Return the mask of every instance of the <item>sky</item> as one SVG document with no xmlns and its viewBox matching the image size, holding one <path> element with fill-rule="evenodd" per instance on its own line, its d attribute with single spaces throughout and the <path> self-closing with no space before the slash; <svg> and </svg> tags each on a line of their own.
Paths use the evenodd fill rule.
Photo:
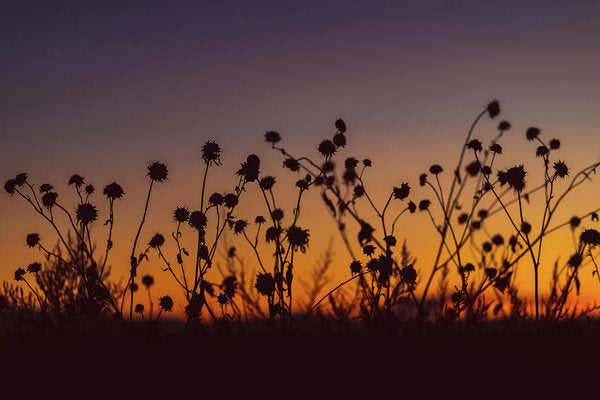
<svg viewBox="0 0 600 400">
<path fill-rule="evenodd" d="M 340 155 L 373 158 L 375 166 L 369 172 L 376 201 L 384 203 L 390 188 L 408 180 L 416 199 L 433 195 L 418 187 L 418 175 L 435 162 L 451 171 L 470 123 L 492 97 L 501 101 L 502 117 L 514 125 L 503 143 L 508 153 L 498 163 L 505 168 L 523 160 L 537 166 L 533 146 L 523 138 L 527 126 L 540 126 L 545 138 L 557 137 L 564 143 L 559 154 L 574 171 L 600 159 L 600 77 L 600 3 L 593 1 L 224 1 L 128 1 L 81 2 L 77 1 L 6 1 L 0 14 L 0 171 L 4 180 L 26 170 L 34 183 L 52 182 L 61 192 L 61 198 L 76 200 L 65 184 L 71 174 L 78 173 L 100 188 L 116 179 L 127 192 L 117 211 L 117 245 L 111 259 L 116 277 L 126 276 L 128 248 L 141 214 L 146 189 L 145 168 L 149 161 L 160 160 L 169 165 L 170 180 L 155 191 L 143 237 L 146 241 L 156 230 L 170 230 L 170 211 L 180 204 L 192 207 L 198 202 L 202 169 L 200 149 L 205 140 L 216 140 L 223 149 L 223 165 L 208 177 L 213 191 L 232 190 L 238 166 L 250 152 L 260 156 L 266 169 L 280 176 L 282 198 L 291 214 L 293 198 L 284 183 L 292 184 L 297 177 L 279 169 L 281 157 L 262 141 L 265 130 L 280 131 L 285 149 L 317 158 L 316 145 L 334 133 L 333 122 L 342 117 L 348 125 L 348 145 Z M 10 279 L 16 266 L 25 265 L 40 255 L 24 247 L 24 235 L 37 230 L 50 239 L 52 234 L 23 202 L 4 193 L 0 197 L 0 279 Z M 311 254 L 304 257 L 307 272 L 332 237 L 340 261 L 334 264 L 335 280 L 347 277 L 348 256 L 343 252 L 333 224 L 314 192 L 307 201 L 313 204 L 302 222 L 311 229 Z M 406 223 L 405 235 L 426 271 L 431 262 L 433 226 L 421 215 Z M 597 183 L 592 183 L 565 207 L 564 217 L 586 212 L 600 201 Z M 251 218 L 263 207 L 255 193 L 249 192 L 248 208 L 241 210 Z M 497 121 L 484 120 L 475 136 L 492 139 Z M 584 285 L 591 297 L 600 287 L 589 276 Z M 572 242 L 569 233 L 557 240 L 556 250 Z M 103 243 L 104 228 L 97 223 L 98 243 Z M 157 277 L 161 272 L 155 262 L 151 271 Z M 174 288 L 166 284 L 156 288 L 165 292 Z M 96 202 L 107 210 L 99 195 Z M 524 283 L 532 280 L 524 271 Z"/>
</svg>

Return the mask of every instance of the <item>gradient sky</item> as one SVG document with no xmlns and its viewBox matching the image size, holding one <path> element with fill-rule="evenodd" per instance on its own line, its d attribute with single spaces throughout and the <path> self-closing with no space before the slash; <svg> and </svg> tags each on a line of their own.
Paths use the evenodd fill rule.
<svg viewBox="0 0 600 400">
<path fill-rule="evenodd" d="M 333 133 L 333 121 L 342 116 L 349 125 L 347 155 L 372 158 L 376 163 L 369 178 L 379 190 L 374 197 L 383 202 L 390 187 L 408 180 L 416 189 L 418 175 L 435 162 L 451 171 L 470 121 L 492 97 L 500 99 L 504 117 L 514 125 L 503 145 L 511 151 L 501 160 L 502 167 L 523 159 L 534 164 L 533 147 L 524 140 L 524 130 L 531 125 L 540 126 L 546 138 L 559 137 L 564 144 L 560 154 L 574 170 L 600 159 L 600 44 L 600 3 L 593 1 L 377 1 L 297 1 L 144 2 L 4 1 L 0 18 L 0 170 L 4 180 L 26 170 L 35 183 L 53 182 L 68 199 L 65 182 L 76 171 L 100 188 L 116 179 L 127 191 L 116 225 L 125 244 L 114 252 L 112 261 L 118 276 L 126 274 L 126 255 L 144 201 L 146 162 L 159 159 L 170 165 L 170 181 L 154 197 L 144 240 L 168 223 L 170 210 L 181 203 L 192 207 L 199 197 L 200 147 L 205 140 L 216 139 L 224 149 L 224 164 L 213 177 L 212 191 L 231 189 L 237 164 L 251 151 L 262 157 L 266 168 L 292 182 L 295 177 L 277 169 L 281 159 L 261 141 L 264 130 L 278 130 L 284 138 L 284 146 L 297 154 L 317 155 L 314 148 Z M 23 246 L 25 233 L 43 231 L 41 222 L 19 200 L 0 195 L 0 279 L 9 279 L 16 266 L 33 261 L 37 255 Z M 309 266 L 333 234 L 333 224 L 321 223 L 324 210 L 320 204 L 306 216 L 305 225 L 312 229 L 314 255 L 305 261 Z M 407 235 L 425 269 L 434 249 L 422 238 L 435 233 L 426 219 L 415 217 L 414 228 Z M 566 208 L 565 216 L 584 212 L 600 202 L 599 188 L 593 184 Z M 497 122 L 484 121 L 478 137 L 490 139 Z M 336 277 L 347 277 L 347 256 L 336 267 Z M 432 195 L 415 190 L 415 199 Z M 249 219 L 256 214 L 251 204 L 247 210 Z"/>
</svg>

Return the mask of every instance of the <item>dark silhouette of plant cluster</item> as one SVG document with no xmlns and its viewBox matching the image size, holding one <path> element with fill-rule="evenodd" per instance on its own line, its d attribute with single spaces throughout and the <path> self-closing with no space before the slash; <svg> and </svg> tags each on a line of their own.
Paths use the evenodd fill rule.
<svg viewBox="0 0 600 400">
<path fill-rule="evenodd" d="M 539 127 L 528 128 L 525 134 L 542 166 L 543 183 L 532 187 L 524 164 L 501 169 L 495 165 L 504 152 L 500 141 L 511 128 L 509 121 L 499 121 L 496 135 L 487 143 L 473 136 L 482 118 L 497 119 L 501 105 L 494 99 L 477 115 L 469 130 L 449 179 L 443 166 L 434 164 L 414 182 L 400 180 L 387 191 L 384 203 L 379 205 L 367 180 L 373 161 L 352 156 L 341 159 L 339 154 L 347 143 L 345 121 L 337 119 L 331 136 L 318 143 L 316 157 L 296 156 L 283 147 L 280 133 L 267 130 L 264 141 L 282 157 L 284 170 L 297 175 L 295 203 L 287 211 L 276 197 L 277 177 L 264 171 L 258 156 L 251 154 L 239 165 L 234 186 L 227 193 L 209 193 L 209 171 L 221 165 L 221 146 L 212 140 L 202 146 L 203 169 L 200 198 L 195 208 L 180 206 L 172 211 L 174 227 L 169 237 L 157 232 L 144 242 L 144 228 L 154 189 L 168 180 L 168 166 L 158 161 L 147 165 L 148 189 L 138 229 L 132 241 L 127 282 L 123 287 L 110 282 L 110 257 L 117 205 L 126 192 L 116 181 L 105 186 L 100 194 L 77 173 L 68 180 L 78 199 L 73 212 L 49 183 L 34 186 L 25 172 L 5 182 L 4 189 L 10 196 L 23 198 L 54 231 L 58 242 L 52 247 L 36 232 L 25 237 L 26 246 L 39 250 L 44 259 L 14 270 L 15 284 L 5 283 L 0 300 L 0 316 L 8 332 L 22 332 L 24 328 L 46 332 L 62 331 L 133 332 L 140 326 L 156 333 L 163 312 L 172 312 L 176 304 L 169 295 L 153 298 L 154 276 L 142 273 L 145 263 L 157 261 L 183 292 L 187 332 L 199 332 L 212 325 L 221 335 L 233 327 L 265 320 L 268 328 L 290 333 L 312 326 L 330 330 L 322 324 L 333 321 L 340 327 L 350 327 L 360 320 L 369 331 L 398 332 L 401 326 L 473 323 L 493 317 L 561 321 L 587 315 L 596 307 L 576 308 L 568 299 L 580 287 L 579 273 L 589 263 L 600 282 L 595 250 L 600 243 L 600 233 L 587 223 L 597 221 L 600 208 L 553 225 L 558 207 L 574 189 L 591 180 L 600 163 L 595 163 L 575 173 L 555 155 L 562 145 L 558 139 L 545 139 Z M 305 192 L 318 191 L 350 256 L 347 279 L 330 289 L 329 269 L 334 260 L 330 247 L 313 271 L 312 282 L 300 281 L 306 289 L 304 299 L 296 293 L 297 254 L 310 250 L 311 233 L 300 220 Z M 545 237 L 566 226 L 572 230 L 577 245 L 566 261 L 554 263 L 550 293 L 545 298 L 539 294 L 539 273 Z M 410 214 L 426 214 L 440 239 L 431 269 L 418 269 L 404 238 L 411 225 Z M 519 292 L 515 275 L 521 266 L 532 267 L 535 276 L 533 312 Z M 91 228 L 99 218 L 98 196 L 108 202 L 107 237 L 100 251 L 94 244 Z M 243 218 L 237 208 L 249 188 L 254 186 L 264 207 L 262 215 Z M 543 216 L 540 223 L 531 223 L 523 203 L 538 207 Z M 251 250 L 253 262 L 239 256 L 232 239 Z M 414 199 L 413 186 L 426 188 L 433 198 Z M 146 290 L 147 302 L 138 295 L 140 281 Z M 532 197 L 539 192 L 544 194 L 543 201 L 534 202 Z M 215 281 L 214 270 L 220 272 L 221 282 Z M 432 297 L 434 281 L 439 287 Z M 193 239 L 193 249 L 184 246 Z M 67 223 L 61 227 L 59 214 Z"/>
</svg>

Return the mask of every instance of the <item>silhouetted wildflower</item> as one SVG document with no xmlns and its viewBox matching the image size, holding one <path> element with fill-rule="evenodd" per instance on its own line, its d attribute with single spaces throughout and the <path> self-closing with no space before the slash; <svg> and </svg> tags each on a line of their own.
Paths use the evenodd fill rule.
<svg viewBox="0 0 600 400">
<path fill-rule="evenodd" d="M 553 166 L 555 173 L 555 175 L 561 178 L 563 178 L 569 175 L 569 169 L 567 166 L 565 162 L 559 160 L 555 162 Z"/>
<path fill-rule="evenodd" d="M 426 199 L 419 201 L 419 211 L 427 211 L 431 203 L 430 200 Z"/>
<path fill-rule="evenodd" d="M 600 245 L 600 234 L 597 230 L 593 229 L 588 229 L 581 233 L 580 240 L 584 245 L 588 245 L 593 246 Z"/>
<path fill-rule="evenodd" d="M 49 192 L 53 189 L 53 185 L 46 183 L 44 184 L 42 184 L 39 189 L 40 193 L 45 193 Z"/>
<path fill-rule="evenodd" d="M 500 122 L 498 126 L 498 130 L 502 132 L 509 130 L 511 128 L 511 124 L 507 121 L 504 120 Z"/>
<path fill-rule="evenodd" d="M 23 186 L 27 181 L 28 174 L 26 173 L 19 173 L 15 178 L 14 180 L 16 185 L 19 187 Z"/>
<path fill-rule="evenodd" d="M 357 274 L 361 272 L 362 266 L 361 262 L 356 260 L 350 263 L 350 270 L 352 274 Z"/>
<path fill-rule="evenodd" d="M 93 185 L 90 184 L 85 187 L 85 192 L 89 195 L 94 193 L 95 189 Z"/>
<path fill-rule="evenodd" d="M 38 262 L 34 262 L 30 264 L 27 267 L 28 272 L 33 273 L 38 273 L 41 269 L 42 265 Z"/>
<path fill-rule="evenodd" d="M 305 179 L 301 179 L 296 182 L 296 186 L 301 189 L 303 190 L 307 190 L 309 186 L 309 181 L 308 183 Z"/>
<path fill-rule="evenodd" d="M 503 235 L 497 234 L 495 235 L 494 235 L 492 239 L 492 243 L 496 245 L 497 246 L 503 245 L 504 244 L 504 240 L 502 236 Z"/>
<path fill-rule="evenodd" d="M 485 273 L 488 278 L 491 279 L 495 278 L 497 274 L 497 272 L 496 268 L 491 267 L 489 268 L 485 268 Z"/>
<path fill-rule="evenodd" d="M 202 230 L 207 224 L 207 219 L 205 215 L 200 211 L 193 211 L 189 216 L 189 224 L 194 228 L 198 230 Z"/>
<path fill-rule="evenodd" d="M 217 206 L 218 206 L 222 205 L 224 201 L 224 196 L 219 193 L 213 193 L 209 198 L 208 200 L 210 204 Z"/>
<path fill-rule="evenodd" d="M 68 182 L 68 185 L 74 185 L 77 187 L 75 188 L 80 188 L 84 183 L 84 178 L 77 174 L 75 174 L 71 176 Z"/>
<path fill-rule="evenodd" d="M 230 208 L 234 208 L 238 203 L 238 199 L 236 195 L 232 193 L 231 193 L 224 195 L 224 203 L 225 207 Z"/>
<path fill-rule="evenodd" d="M 287 233 L 287 237 L 289 242 L 293 248 L 299 248 L 303 253 L 308 244 L 309 239 L 309 233 L 308 229 L 303 229 L 297 226 L 293 225 L 288 228 Z"/>
<path fill-rule="evenodd" d="M 409 264 L 401 269 L 400 272 L 402 279 L 403 282 L 408 285 L 413 285 L 416 283 L 417 273 L 412 264 Z"/>
<path fill-rule="evenodd" d="M 167 312 L 171 312 L 173 308 L 174 303 L 170 296 L 166 295 L 167 296 L 160 297 L 159 300 L 159 304 L 162 309 L 163 310 Z"/>
<path fill-rule="evenodd" d="M 416 211 L 417 206 L 416 205 L 413 201 L 409 201 L 409 203 L 407 207 L 408 208 L 410 213 L 415 213 Z"/>
<path fill-rule="evenodd" d="M 142 304 L 136 304 L 134 311 L 136 313 L 142 314 L 144 311 L 144 305 Z"/>
<path fill-rule="evenodd" d="M 40 240 L 40 238 L 39 234 L 35 233 L 32 233 L 27 235 L 26 240 L 27 246 L 30 248 L 32 248 L 38 245 Z"/>
<path fill-rule="evenodd" d="M 272 189 L 276 181 L 275 177 L 271 176 L 266 176 L 260 180 L 260 187 L 265 190 L 269 190 Z"/>
<path fill-rule="evenodd" d="M 334 155 L 336 150 L 336 146 L 335 145 L 332 141 L 328 140 L 323 140 L 318 147 L 318 150 L 322 155 L 326 157 L 330 157 Z"/>
<path fill-rule="evenodd" d="M 333 138 L 333 142 L 336 147 L 344 147 L 346 144 L 346 138 L 344 134 L 342 133 L 336 133 Z"/>
<path fill-rule="evenodd" d="M 279 133 L 275 131 L 267 131 L 265 134 L 265 141 L 272 144 L 275 144 L 281 141 L 281 137 Z"/>
<path fill-rule="evenodd" d="M 363 159 L 363 161 L 362 162 L 365 167 L 371 167 L 372 165 L 372 161 L 369 159 Z"/>
<path fill-rule="evenodd" d="M 20 281 L 23 280 L 23 276 L 27 273 L 26 272 L 23 268 L 17 268 L 14 273 L 14 278 L 16 281 Z"/>
<path fill-rule="evenodd" d="M 188 221 L 188 219 L 190 215 L 190 213 L 188 209 L 184 207 L 177 207 L 173 212 L 173 218 L 175 222 L 182 223 Z"/>
<path fill-rule="evenodd" d="M 257 224 L 261 224 L 266 222 L 266 221 L 264 217 L 259 215 L 255 219 L 255 223 Z"/>
<path fill-rule="evenodd" d="M 501 179 L 499 172 L 498 178 L 501 184 L 506 183 L 512 188 L 517 191 L 522 191 L 525 186 L 525 177 L 526 173 L 522 165 L 510 168 L 506 171 L 506 175 L 503 175 Z"/>
<path fill-rule="evenodd" d="M 156 249 L 162 246 L 163 245 L 165 241 L 164 237 L 160 233 L 156 233 L 151 239 L 149 242 L 149 246 L 152 248 Z"/>
<path fill-rule="evenodd" d="M 228 299 L 227 297 L 223 292 L 221 295 L 220 293 L 218 297 L 217 295 L 217 300 L 219 304 L 224 305 L 228 303 Z"/>
<path fill-rule="evenodd" d="M 213 162 L 218 165 L 220 165 L 220 157 L 221 151 L 220 147 L 216 142 L 212 141 L 207 141 L 202 147 L 201 151 L 202 153 L 202 158 L 206 163 Z"/>
<path fill-rule="evenodd" d="M 498 101 L 494 99 L 486 105 L 486 110 L 490 118 L 494 118 L 499 115 L 500 111 L 500 107 Z"/>
<path fill-rule="evenodd" d="M 506 289 L 508 287 L 511 273 L 510 273 L 506 276 L 497 278 L 494 283 L 494 287 L 500 291 L 500 292 L 504 292 Z"/>
<path fill-rule="evenodd" d="M 361 224 L 361 228 L 358 234 L 358 239 L 361 246 L 371 241 L 374 230 L 374 228 L 369 224 L 367 222 L 361 221 L 360 224 Z"/>
<path fill-rule="evenodd" d="M 282 233 L 281 228 L 275 227 L 269 227 L 266 231 L 265 236 L 266 234 L 266 241 L 269 242 L 276 241 Z"/>
<path fill-rule="evenodd" d="M 350 157 L 348 159 L 347 157 L 344 163 L 346 169 L 353 169 L 357 167 L 359 162 L 356 158 Z"/>
<path fill-rule="evenodd" d="M 521 231 L 526 235 L 528 235 L 531 231 L 532 227 L 531 226 L 528 222 L 523 222 L 521 226 Z"/>
<path fill-rule="evenodd" d="M 368 256 L 369 256 L 373 255 L 375 251 L 375 247 L 372 245 L 367 245 L 363 247 L 363 253 Z"/>
<path fill-rule="evenodd" d="M 502 152 L 502 148 L 500 144 L 495 143 L 490 146 L 490 151 L 496 154 L 501 154 Z"/>
<path fill-rule="evenodd" d="M 129 290 L 132 292 L 137 292 L 139 288 L 137 284 L 134 282 L 129 285 Z"/>
<path fill-rule="evenodd" d="M 384 240 L 387 245 L 387 246 L 391 247 L 395 246 L 397 242 L 395 237 L 390 235 L 389 235 L 385 237 L 384 236 Z"/>
<path fill-rule="evenodd" d="M 484 242 L 482 246 L 482 248 L 483 252 L 488 253 L 492 251 L 492 244 L 489 242 Z"/>
<path fill-rule="evenodd" d="M 478 161 L 474 161 L 470 163 L 464 168 L 469 176 L 474 177 L 478 174 L 481 168 L 480 162 Z"/>
<path fill-rule="evenodd" d="M 560 147 L 560 140 L 556 139 L 551 139 L 551 141 L 549 143 L 550 149 L 555 150 L 559 149 Z"/>
<path fill-rule="evenodd" d="M 467 222 L 468 218 L 469 217 L 467 213 L 461 213 L 457 219 L 457 220 L 459 224 L 465 224 Z"/>
<path fill-rule="evenodd" d="M 42 203 L 45 207 L 50 209 L 51 208 L 55 205 L 58 195 L 56 192 L 48 192 L 50 193 L 45 193 L 42 197 Z"/>
<path fill-rule="evenodd" d="M 482 209 L 478 211 L 478 217 L 482 220 L 488 217 L 488 211 L 486 209 Z"/>
<path fill-rule="evenodd" d="M 335 168 L 335 164 L 330 160 L 326 160 L 322 165 L 321 169 L 323 173 L 325 173 L 333 171 Z"/>
<path fill-rule="evenodd" d="M 150 275 L 144 275 L 142 278 L 142 284 L 147 287 L 145 288 L 150 288 L 154 283 L 154 278 Z"/>
<path fill-rule="evenodd" d="M 198 252 L 198 257 L 203 260 L 208 261 L 210 256 L 208 247 L 204 244 L 201 244 L 201 245 Z"/>
<path fill-rule="evenodd" d="M 427 174 L 424 173 L 419 176 L 419 183 L 422 188 L 427 182 Z"/>
<path fill-rule="evenodd" d="M 76 218 L 81 224 L 86 225 L 96 220 L 98 216 L 98 211 L 96 207 L 88 203 L 84 203 L 78 205 L 76 212 Z"/>
<path fill-rule="evenodd" d="M 345 122 L 341 119 L 337 119 L 335 122 L 335 126 L 339 133 L 345 133 L 347 129 Z"/>
<path fill-rule="evenodd" d="M 353 194 L 355 198 L 359 198 L 363 196 L 364 194 L 364 187 L 361 185 L 356 185 L 353 190 Z"/>
<path fill-rule="evenodd" d="M 571 256 L 568 261 L 568 265 L 574 268 L 576 268 L 580 266 L 582 262 L 582 257 L 580 254 L 576 253 Z"/>
<path fill-rule="evenodd" d="M 228 298 L 232 298 L 234 297 L 237 286 L 237 279 L 235 276 L 231 275 L 224 278 L 221 286 L 224 292 Z"/>
<path fill-rule="evenodd" d="M 439 165 L 435 164 L 429 168 L 429 172 L 434 175 L 438 175 L 439 173 L 443 172 L 443 168 Z"/>
<path fill-rule="evenodd" d="M 410 186 L 406 183 L 402 183 L 400 187 L 394 187 L 393 190 L 393 195 L 395 199 L 405 200 L 409 195 L 410 193 Z"/>
<path fill-rule="evenodd" d="M 263 295 L 268 296 L 272 295 L 275 290 L 275 281 L 271 273 L 261 273 L 257 275 L 255 286 L 259 294 Z"/>
<path fill-rule="evenodd" d="M 149 176 L 152 181 L 159 182 L 164 182 L 167 178 L 168 172 L 167 167 L 165 164 L 158 162 L 153 162 L 148 165 L 148 169 L 147 176 Z"/>
<path fill-rule="evenodd" d="M 279 221 L 283 219 L 284 215 L 284 211 L 278 208 L 279 209 L 274 209 L 271 214 L 272 218 L 276 221 Z"/>
<path fill-rule="evenodd" d="M 473 139 L 467 144 L 467 148 L 474 150 L 475 152 L 479 152 L 482 151 L 482 143 L 477 139 Z"/>
<path fill-rule="evenodd" d="M 471 224 L 470 226 L 471 230 L 479 230 L 481 227 L 481 222 L 477 220 L 473 220 L 472 222 L 471 220 Z"/>
<path fill-rule="evenodd" d="M 472 263 L 468 263 L 463 267 L 465 272 L 471 272 L 475 271 L 475 267 Z"/>
<path fill-rule="evenodd" d="M 486 165 L 481 168 L 481 171 L 484 175 L 489 176 L 492 172 L 492 171 L 491 167 Z"/>
<path fill-rule="evenodd" d="M 247 157 L 246 162 L 242 163 L 240 168 L 237 173 L 237 174 L 241 176 L 248 182 L 252 182 L 258 179 L 260 165 L 260 161 L 259 157 L 254 154 L 252 154 Z"/>
<path fill-rule="evenodd" d="M 288 158 L 283 162 L 283 166 L 289 169 L 294 172 L 299 170 L 300 169 L 300 165 L 298 161 L 292 158 Z"/>
<path fill-rule="evenodd" d="M 119 198 L 121 198 L 124 194 L 124 192 L 121 186 L 115 182 L 114 182 L 104 187 L 106 188 L 103 189 L 103 194 L 108 198 L 113 200 Z"/>
<path fill-rule="evenodd" d="M 569 221 L 570 228 L 573 230 L 577 228 L 580 224 L 581 220 L 579 217 L 575 216 L 573 216 Z"/>
<path fill-rule="evenodd" d="M 540 133 L 540 129 L 536 127 L 529 127 L 526 132 L 526 136 L 527 140 L 532 141 L 536 139 L 538 137 Z"/>
<path fill-rule="evenodd" d="M 240 220 L 236 220 L 234 224 L 234 233 L 237 234 L 243 233 L 247 226 L 247 222 L 244 220 L 238 219 Z"/>
<path fill-rule="evenodd" d="M 549 151 L 549 149 L 544 145 L 540 145 L 542 146 L 538 146 L 536 150 L 536 156 L 541 157 L 548 155 Z"/>
<path fill-rule="evenodd" d="M 10 179 L 8 180 L 7 180 L 4 186 L 5 191 L 11 195 L 15 194 L 16 182 L 14 179 Z"/>
</svg>

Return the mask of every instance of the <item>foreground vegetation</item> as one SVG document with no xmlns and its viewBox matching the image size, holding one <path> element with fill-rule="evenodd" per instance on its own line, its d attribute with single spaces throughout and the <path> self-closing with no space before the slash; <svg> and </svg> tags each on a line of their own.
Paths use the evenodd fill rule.
<svg viewBox="0 0 600 400">
<path fill-rule="evenodd" d="M 495 165 L 504 152 L 501 141 L 512 125 L 503 119 L 491 139 L 477 139 L 476 128 L 483 118 L 497 119 L 501 106 L 494 99 L 475 118 L 460 149 L 456 166 L 450 171 L 435 163 L 414 182 L 408 180 L 388 189 L 385 203 L 377 205 L 373 198 L 374 189 L 367 184 L 371 159 L 337 158 L 339 150 L 346 146 L 346 122 L 338 119 L 331 137 L 319 143 L 317 158 L 296 155 L 282 147 L 282 135 L 270 130 L 264 135 L 265 141 L 282 160 L 284 173 L 297 174 L 295 201 L 285 210 L 276 196 L 277 176 L 266 174 L 257 155 L 249 155 L 236 173 L 235 183 L 228 193 L 210 193 L 209 171 L 221 165 L 221 147 L 212 140 L 202 146 L 201 196 L 192 209 L 181 206 L 172 211 L 174 227 L 164 227 L 172 235 L 148 235 L 144 228 L 153 193 L 169 178 L 167 165 L 152 161 L 147 168 L 148 187 L 137 232 L 131 240 L 128 281 L 121 287 L 111 280 L 110 258 L 117 205 L 126 192 L 116 181 L 103 187 L 101 195 L 77 173 L 68 180 L 78 198 L 74 213 L 50 184 L 35 185 L 24 172 L 5 182 L 5 191 L 11 196 L 24 200 L 57 235 L 51 239 L 32 232 L 23 240 L 28 247 L 39 250 L 40 260 L 14 270 L 14 282 L 5 282 L 0 297 L 0 320 L 4 337 L 60 336 L 157 337 L 178 334 L 218 337 L 261 336 L 358 337 L 372 335 L 416 337 L 466 335 L 515 335 L 546 332 L 574 334 L 598 328 L 589 316 L 595 306 L 577 307 L 572 299 L 579 293 L 581 271 L 588 267 L 600 281 L 596 256 L 600 233 L 591 227 L 598 219 L 599 208 L 582 212 L 566 221 L 554 221 L 560 204 L 580 186 L 591 182 L 600 161 L 575 172 L 555 155 L 562 145 L 558 138 L 544 138 L 540 129 L 532 126 L 523 133 L 539 160 L 538 169 L 544 178 L 537 186 L 528 181 L 528 169 L 522 164 L 501 170 Z M 319 191 L 325 208 L 336 222 L 339 235 L 353 261 L 348 266 L 348 279 L 333 284 L 327 278 L 333 255 L 325 253 L 303 296 L 298 295 L 296 272 L 298 253 L 310 251 L 310 231 L 302 222 L 302 211 L 317 205 L 306 205 L 304 194 L 308 191 Z M 426 213 L 439 239 L 433 265 L 420 267 L 403 239 L 411 228 L 410 214 Z M 539 293 L 539 274 L 546 236 L 560 229 L 571 229 L 577 246 L 553 265 L 551 292 Z M 180 323 L 167 319 L 175 304 L 171 295 L 152 296 L 154 279 L 172 279 L 184 295 L 186 320 Z M 527 267 L 534 272 L 533 300 L 520 295 L 516 272 Z M 264 203 L 264 214 L 251 217 L 238 215 L 240 203 Z M 107 234 L 100 242 L 92 232 L 92 225 L 98 225 L 100 197 L 107 203 L 108 220 L 94 231 Z M 165 276 L 155 277 L 144 273 L 144 263 L 159 262 Z M 431 198 L 412 199 L 411 185 L 428 188 Z M 523 208 L 525 201 L 542 216 L 540 223 L 533 223 Z M 251 264 L 239 257 L 235 248 L 245 246 L 255 258 Z M 259 189 L 259 199 L 247 198 L 247 189 L 252 185 Z M 226 233 L 232 233 L 236 244 L 225 243 Z M 61 217 L 68 221 L 66 227 L 59 223 Z"/>
</svg>

